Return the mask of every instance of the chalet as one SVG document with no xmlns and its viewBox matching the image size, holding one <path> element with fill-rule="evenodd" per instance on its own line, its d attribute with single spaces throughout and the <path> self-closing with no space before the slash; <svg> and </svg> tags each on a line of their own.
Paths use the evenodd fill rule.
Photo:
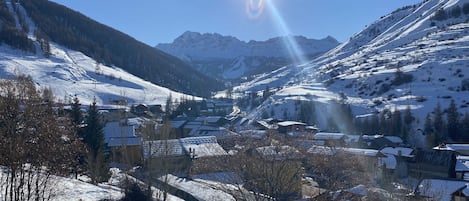
<svg viewBox="0 0 469 201">
<path fill-rule="evenodd" d="M 469 144 L 442 144 L 433 148 L 435 150 L 446 150 L 454 152 L 458 155 L 462 155 L 469 156 Z"/>
<path fill-rule="evenodd" d="M 253 120 L 251 124 L 255 127 L 259 129 L 257 130 L 268 130 L 272 128 L 272 126 L 265 121 L 261 120 L 255 120 L 254 122 Z"/>
<path fill-rule="evenodd" d="M 188 122 L 185 120 L 174 120 L 170 122 L 171 127 L 170 136 L 176 136 L 174 137 L 178 138 L 184 137 L 184 125 Z"/>
<path fill-rule="evenodd" d="M 306 124 L 300 122 L 290 121 L 285 121 L 281 122 L 277 122 L 279 134 L 280 133 L 285 134 L 295 133 L 298 133 L 305 132 L 306 128 Z"/>
<path fill-rule="evenodd" d="M 342 133 L 336 133 L 318 132 L 320 133 L 316 133 L 313 137 L 313 140 L 317 141 L 321 141 L 324 142 L 324 145 L 329 146 L 333 146 L 344 147 L 346 143 L 347 135 L 346 135 Z"/>
<path fill-rule="evenodd" d="M 372 135 L 363 135 L 360 140 L 360 143 L 362 148 L 379 149 L 386 147 L 398 146 L 402 145 L 402 139 L 396 136 L 373 135 Z"/>
<path fill-rule="evenodd" d="M 380 150 L 380 154 L 381 153 L 387 156 L 388 157 L 382 161 L 386 161 L 385 168 L 385 172 L 386 176 L 390 176 L 399 178 L 403 178 L 408 176 L 408 165 L 407 165 L 409 161 L 414 161 L 414 149 L 405 147 L 385 147 Z"/>
<path fill-rule="evenodd" d="M 469 181 L 469 156 L 457 156 L 456 159 L 455 171 L 456 173 L 456 178 L 464 180 Z"/>
<path fill-rule="evenodd" d="M 446 201 L 459 200 L 467 200 L 467 197 L 463 194 L 467 192 L 467 187 L 468 183 L 465 181 L 454 180 L 432 179 L 424 179 L 420 181 L 415 191 L 417 196 L 423 198 L 429 198 L 432 200 Z"/>
<path fill-rule="evenodd" d="M 409 167 L 409 174 L 417 178 L 455 178 L 456 176 L 455 170 L 456 160 L 456 156 L 453 152 L 444 150 L 445 151 L 435 150 L 427 150 L 417 149 L 413 152 L 415 156 L 413 161 L 409 161 L 408 165 Z"/>
<path fill-rule="evenodd" d="M 238 134 L 231 131 L 225 128 L 221 127 L 217 127 L 207 126 L 201 125 L 201 126 L 193 128 L 189 133 L 188 136 L 194 137 L 211 136 L 215 136 L 218 140 L 234 138 L 239 136 Z"/>
<path fill-rule="evenodd" d="M 170 169 L 172 172 L 177 173 L 185 174 L 189 173 L 190 167 L 194 159 L 209 157 L 225 156 L 227 153 L 218 143 L 216 137 L 212 136 L 207 136 L 203 137 L 192 137 L 168 140 L 148 141 L 143 142 L 143 157 L 155 170 L 153 171 L 165 171 L 157 169 L 161 167 L 162 162 L 167 164 L 166 168 Z"/>
<path fill-rule="evenodd" d="M 226 119 L 220 116 L 209 116 L 207 117 L 197 117 L 194 121 L 196 122 L 200 122 L 202 125 L 211 126 L 219 127 L 224 126 L 230 122 Z"/>
<path fill-rule="evenodd" d="M 146 104 L 139 104 L 134 107 L 134 112 L 135 114 L 141 116 L 139 115 L 143 115 L 147 112 L 150 111 L 149 105 L 148 107 Z"/>
<path fill-rule="evenodd" d="M 452 194 L 452 200 L 455 201 L 469 201 L 469 183 L 466 183 L 466 185 L 462 187 Z"/>
<path fill-rule="evenodd" d="M 126 162 L 135 165 L 140 164 L 142 156 L 141 150 L 142 138 L 136 135 L 135 131 L 135 127 L 132 125 L 128 125 L 124 123 L 120 122 L 107 122 L 103 130 L 104 130 L 105 142 L 110 150 L 111 158 L 114 162 L 119 162 L 123 163 Z"/>
</svg>

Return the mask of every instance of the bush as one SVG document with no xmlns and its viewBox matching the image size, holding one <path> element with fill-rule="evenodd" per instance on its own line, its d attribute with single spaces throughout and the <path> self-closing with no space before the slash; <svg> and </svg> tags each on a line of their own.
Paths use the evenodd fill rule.
<svg viewBox="0 0 469 201">
<path fill-rule="evenodd" d="M 136 182 L 132 182 L 127 180 L 124 185 L 125 191 L 125 196 L 119 200 L 122 201 L 150 201 L 152 200 L 151 196 L 151 192 L 148 191 L 150 190 L 142 190 L 142 189 Z"/>
<path fill-rule="evenodd" d="M 438 9 L 440 10 L 436 11 L 433 17 L 434 20 L 441 21 L 446 20 L 448 17 L 446 11 L 443 9 Z"/>
</svg>

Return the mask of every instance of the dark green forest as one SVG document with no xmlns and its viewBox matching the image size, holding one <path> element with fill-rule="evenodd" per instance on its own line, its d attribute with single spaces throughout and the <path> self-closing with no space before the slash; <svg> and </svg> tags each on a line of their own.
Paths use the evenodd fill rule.
<svg viewBox="0 0 469 201">
<path fill-rule="evenodd" d="M 222 85 L 217 81 L 200 73 L 182 61 L 172 56 L 162 52 L 110 27 L 97 22 L 81 14 L 66 7 L 47 0 L 22 0 L 21 4 L 38 27 L 35 34 L 48 41 L 52 41 L 74 50 L 82 52 L 103 64 L 117 66 L 133 74 L 158 85 L 185 93 L 204 97 L 210 95 L 210 91 L 219 90 Z M 0 29 L 1 41 L 9 45 L 28 51 L 34 52 L 34 47 L 33 42 L 27 39 L 26 34 L 15 28 L 15 24 L 14 19 L 8 11 L 4 1 L 0 1 L 1 12 L 0 17 L 2 28 Z"/>
</svg>

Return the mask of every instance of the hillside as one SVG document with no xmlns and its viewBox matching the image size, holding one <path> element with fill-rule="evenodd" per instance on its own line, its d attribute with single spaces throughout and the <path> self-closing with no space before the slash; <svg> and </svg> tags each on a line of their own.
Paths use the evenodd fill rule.
<svg viewBox="0 0 469 201">
<path fill-rule="evenodd" d="M 9 0 L 5 3 L 12 5 L 12 9 L 8 11 L 14 15 L 19 12 L 25 11 L 34 23 L 33 29 L 29 31 L 26 18 L 21 15 L 17 15 L 16 19 L 18 22 L 17 31 L 29 33 L 46 45 L 41 45 L 42 50 L 48 55 L 47 45 L 50 41 L 61 45 L 69 49 L 81 52 L 101 64 L 108 66 L 117 66 L 134 75 L 158 85 L 177 91 L 199 96 L 208 96 L 212 90 L 220 89 L 218 82 L 194 70 L 185 63 L 174 57 L 153 48 L 136 40 L 129 36 L 114 29 L 99 23 L 79 13 L 57 4 L 46 0 L 29 0 L 21 1 L 21 4 L 11 4 Z M 3 16 L 8 16 L 4 12 L 9 10 L 2 9 Z"/>
<path fill-rule="evenodd" d="M 68 101 L 76 95 L 82 103 L 87 104 L 92 102 L 95 97 L 98 104 L 108 104 L 118 100 L 125 99 L 130 103 L 164 104 L 168 96 L 171 94 L 173 98 L 180 98 L 185 95 L 157 85 L 131 74 L 120 68 L 100 63 L 79 51 L 72 50 L 54 42 L 47 43 L 47 51 L 44 50 L 42 41 L 34 33 L 36 29 L 36 24 L 29 18 L 24 9 L 20 5 L 16 10 L 9 1 L 0 5 L 4 18 L 0 18 L 4 24 L 10 24 L 2 27 L 13 31 L 7 32 L 2 32 L 5 34 L 14 33 L 18 40 L 27 41 L 27 44 L 31 44 L 32 48 L 21 48 L 25 46 L 14 46 L 16 40 L 4 40 L 0 46 L 0 78 L 9 79 L 21 74 L 30 75 L 40 88 L 50 88 L 55 94 L 57 99 L 64 101 Z M 5 23 L 4 19 L 8 19 L 9 23 Z M 25 34 L 23 29 L 28 30 Z M 19 23 L 23 20 L 23 24 Z"/>
<path fill-rule="evenodd" d="M 269 72 L 287 64 L 294 63 L 289 57 L 288 49 L 284 46 L 285 38 L 281 37 L 274 38 L 264 41 L 256 41 L 252 40 L 248 42 L 242 41 L 232 36 L 225 36 L 215 33 L 200 33 L 187 31 L 177 38 L 172 43 L 162 44 L 158 44 L 156 48 L 162 50 L 187 62 L 203 73 L 223 79 L 235 80 L 244 77 L 251 77 L 252 75 Z M 320 40 L 310 39 L 301 36 L 295 36 L 294 38 L 305 54 L 305 56 L 311 59 L 318 55 L 327 51 L 338 45 L 338 41 L 330 36 Z"/>
<path fill-rule="evenodd" d="M 469 59 L 469 0 L 430 0 L 417 5 L 401 8 L 392 13 L 382 17 L 348 40 L 330 51 L 306 64 L 283 67 L 271 73 L 260 75 L 255 79 L 236 88 L 237 91 L 260 91 L 267 87 L 280 89 L 251 115 L 260 119 L 262 112 L 274 111 L 277 117 L 292 117 L 296 114 L 294 104 L 295 100 L 305 100 L 326 103 L 332 100 L 341 100 L 351 104 L 355 115 L 365 115 L 383 111 L 385 108 L 390 110 L 411 108 L 413 115 L 419 119 L 415 127 L 420 128 L 423 124 L 425 116 L 433 110 L 439 102 L 444 110 L 448 107 L 451 100 L 455 101 L 460 113 L 466 112 L 469 105 L 469 91 L 467 90 L 469 70 L 467 66 Z M 323 121 L 316 122 L 324 129 L 329 119 L 322 114 L 315 115 Z M 331 114 L 330 108 L 321 108 Z M 438 17 L 444 12 L 444 18 Z"/>
</svg>

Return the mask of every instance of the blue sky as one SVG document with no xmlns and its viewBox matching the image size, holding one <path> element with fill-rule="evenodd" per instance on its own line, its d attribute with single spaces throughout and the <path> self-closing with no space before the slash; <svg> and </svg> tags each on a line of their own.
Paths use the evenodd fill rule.
<svg viewBox="0 0 469 201">
<path fill-rule="evenodd" d="M 294 35 L 303 35 L 309 38 L 319 39 L 330 35 L 343 42 L 369 24 L 375 21 L 380 17 L 406 5 L 413 5 L 423 0 L 358 0 L 354 1 L 344 0 L 142 0 L 134 1 L 112 0 L 51 0 L 78 11 L 89 17 L 123 32 L 151 46 L 161 43 L 171 42 L 185 31 L 195 31 L 205 33 L 219 33 L 223 35 L 231 35 L 245 41 L 254 40 L 264 40 L 288 33 Z M 288 29 L 278 29 L 279 19 L 273 15 L 269 6 L 264 6 L 268 1 L 272 2 L 276 9 L 278 14 Z M 247 5 L 252 5 L 250 10 Z"/>
</svg>

